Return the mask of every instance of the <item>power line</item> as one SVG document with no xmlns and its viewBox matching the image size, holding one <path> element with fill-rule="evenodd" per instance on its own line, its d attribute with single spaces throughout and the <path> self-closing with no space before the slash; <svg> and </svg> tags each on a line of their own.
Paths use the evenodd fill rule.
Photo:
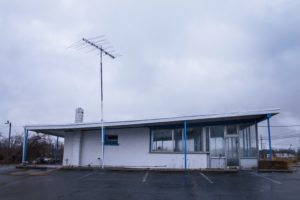
<svg viewBox="0 0 300 200">
<path fill-rule="evenodd" d="M 300 127 L 300 125 L 294 124 L 296 125 L 273 125 L 269 127 L 279 128 L 290 127 Z M 263 125 L 259 126 L 258 127 L 266 128 L 269 126 Z"/>
<path fill-rule="evenodd" d="M 291 138 L 295 138 L 299 137 L 300 139 L 300 134 L 299 133 L 297 134 L 287 135 L 283 135 L 271 137 L 271 139 L 280 139 Z M 263 138 L 263 140 L 268 140 L 268 138 Z"/>
<path fill-rule="evenodd" d="M 292 136 L 288 137 L 276 138 L 271 138 L 271 140 L 279 140 L 280 139 L 281 140 L 286 139 L 299 138 L 300 136 Z M 269 140 L 267 139 L 261 139 L 264 140 Z"/>
</svg>

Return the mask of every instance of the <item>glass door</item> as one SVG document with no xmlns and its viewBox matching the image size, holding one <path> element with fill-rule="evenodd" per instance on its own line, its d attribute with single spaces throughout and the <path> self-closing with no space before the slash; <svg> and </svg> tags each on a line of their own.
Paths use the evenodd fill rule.
<svg viewBox="0 0 300 200">
<path fill-rule="evenodd" d="M 226 140 L 226 159 L 227 167 L 238 167 L 239 165 L 238 147 L 238 137 L 227 137 Z"/>
<path fill-rule="evenodd" d="M 225 153 L 225 149 L 224 132 L 224 126 L 214 126 L 210 127 L 210 137 L 209 141 L 210 157 L 210 167 L 213 168 L 217 168 L 222 169 L 226 167 Z"/>
</svg>

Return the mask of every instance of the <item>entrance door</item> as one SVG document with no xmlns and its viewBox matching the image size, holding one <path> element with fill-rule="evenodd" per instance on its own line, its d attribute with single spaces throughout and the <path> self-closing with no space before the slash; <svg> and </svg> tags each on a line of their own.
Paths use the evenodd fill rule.
<svg viewBox="0 0 300 200">
<path fill-rule="evenodd" d="M 227 167 L 238 167 L 239 165 L 238 147 L 238 137 L 227 137 L 226 140 L 226 159 Z"/>
</svg>

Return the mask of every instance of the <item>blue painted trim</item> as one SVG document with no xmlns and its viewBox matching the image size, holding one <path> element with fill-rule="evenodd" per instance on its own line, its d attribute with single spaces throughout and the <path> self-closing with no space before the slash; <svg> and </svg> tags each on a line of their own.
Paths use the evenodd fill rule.
<svg viewBox="0 0 300 200">
<path fill-rule="evenodd" d="M 103 131 L 102 138 L 103 144 L 105 144 L 105 141 L 106 129 L 107 128 L 103 127 Z"/>
<path fill-rule="evenodd" d="M 112 140 L 114 141 L 108 139 L 106 136 L 106 130 L 105 127 L 103 132 L 104 134 L 103 133 L 104 140 L 103 138 L 104 142 L 104 145 L 108 145 L 117 146 L 119 145 L 119 139 L 118 135 L 114 135 L 112 136 L 117 136 L 117 140 L 116 141 Z M 111 136 L 113 135 L 109 135 L 107 136 Z"/>
<path fill-rule="evenodd" d="M 270 118 L 273 116 L 270 114 L 267 115 L 267 119 L 268 133 L 269 147 L 269 160 L 272 160 L 272 150 L 271 141 L 271 137 L 270 122 Z"/>
<path fill-rule="evenodd" d="M 186 142 L 187 136 L 187 121 L 184 121 L 184 166 L 186 171 L 187 169 L 187 146 Z"/>
</svg>

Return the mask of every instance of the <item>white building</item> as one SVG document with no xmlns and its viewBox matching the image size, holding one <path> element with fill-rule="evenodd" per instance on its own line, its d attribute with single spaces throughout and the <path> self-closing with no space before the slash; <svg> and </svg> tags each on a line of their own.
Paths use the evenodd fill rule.
<svg viewBox="0 0 300 200">
<path fill-rule="evenodd" d="M 26 162 L 26 151 L 28 132 L 30 131 L 63 137 L 65 141 L 64 146 L 63 166 L 89 166 L 100 167 L 103 163 L 103 167 L 150 168 L 179 169 L 232 168 L 239 168 L 243 169 L 257 167 L 258 157 L 258 134 L 257 123 L 270 118 L 270 117 L 279 113 L 279 110 L 265 110 L 261 111 L 241 112 L 222 114 L 203 115 L 130 121 L 110 122 L 104 122 L 105 129 L 104 134 L 104 152 L 102 157 L 101 123 L 79 123 L 55 125 L 31 125 L 25 126 L 25 136 L 23 152 L 23 162 Z"/>
</svg>

